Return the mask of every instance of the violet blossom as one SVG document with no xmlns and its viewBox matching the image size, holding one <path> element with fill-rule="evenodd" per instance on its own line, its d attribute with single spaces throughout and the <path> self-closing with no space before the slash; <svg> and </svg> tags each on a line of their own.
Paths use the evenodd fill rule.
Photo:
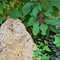
<svg viewBox="0 0 60 60">
<path fill-rule="evenodd" d="M 44 23 L 44 19 L 42 18 L 40 18 L 39 20 L 39 24 L 40 22 L 41 24 Z"/>
</svg>

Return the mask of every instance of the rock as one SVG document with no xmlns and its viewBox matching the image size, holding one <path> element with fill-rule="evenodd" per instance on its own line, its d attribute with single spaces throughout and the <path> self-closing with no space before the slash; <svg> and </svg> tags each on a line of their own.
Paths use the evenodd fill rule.
<svg viewBox="0 0 60 60">
<path fill-rule="evenodd" d="M 4 22 L 0 28 L 0 60 L 32 60 L 32 59 L 34 53 L 34 49 L 35 51 L 36 47 L 31 36 L 30 36 L 22 22 L 18 19 L 16 20 L 11 19 L 7 19 L 5 23 Z"/>
</svg>

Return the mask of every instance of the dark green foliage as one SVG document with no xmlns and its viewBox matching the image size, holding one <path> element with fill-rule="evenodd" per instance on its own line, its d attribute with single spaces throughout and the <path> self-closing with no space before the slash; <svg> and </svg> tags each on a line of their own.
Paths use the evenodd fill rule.
<svg viewBox="0 0 60 60">
<path fill-rule="evenodd" d="M 32 36 L 34 40 L 34 41 L 36 44 L 38 48 L 38 50 L 36 50 L 34 56 L 34 60 L 38 57 L 41 56 L 41 60 L 59 60 L 60 58 L 60 37 L 54 36 L 59 33 L 60 33 L 60 0 L 0 0 L 0 25 L 9 17 L 16 19 L 17 18 L 21 19 L 22 21 L 25 25 L 27 29 Z"/>
</svg>

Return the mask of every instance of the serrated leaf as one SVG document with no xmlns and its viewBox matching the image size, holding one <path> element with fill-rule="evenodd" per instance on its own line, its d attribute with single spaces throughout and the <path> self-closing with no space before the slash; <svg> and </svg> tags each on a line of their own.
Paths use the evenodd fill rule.
<svg viewBox="0 0 60 60">
<path fill-rule="evenodd" d="M 41 60 L 49 60 L 50 57 L 45 54 L 46 55 L 42 55 L 41 57 Z"/>
<path fill-rule="evenodd" d="M 56 6 L 59 10 L 60 8 L 60 0 L 56 1 L 58 0 L 56 0 L 52 2 L 53 6 Z"/>
<path fill-rule="evenodd" d="M 58 33 L 57 29 L 53 26 L 49 26 L 50 30 L 54 32 L 54 33 Z"/>
<path fill-rule="evenodd" d="M 42 9 L 42 5 L 40 4 L 38 4 L 38 10 L 41 11 Z"/>
<path fill-rule="evenodd" d="M 2 24 L 2 17 L 0 15 L 0 24 Z"/>
<path fill-rule="evenodd" d="M 48 26 L 44 24 L 41 24 L 40 26 L 41 34 L 46 35 L 46 32 L 48 28 Z"/>
<path fill-rule="evenodd" d="M 34 54 L 34 58 L 36 58 L 43 53 L 40 52 L 42 51 L 40 50 L 35 50 Z"/>
<path fill-rule="evenodd" d="M 45 20 L 46 23 L 52 25 L 56 26 L 60 26 L 60 20 L 59 22 L 58 18 L 55 18 L 51 20 Z"/>
<path fill-rule="evenodd" d="M 51 3 L 47 2 L 45 8 L 46 10 L 44 14 L 45 16 L 50 17 L 52 16 L 51 12 L 53 12 L 52 5 Z"/>
<path fill-rule="evenodd" d="M 18 9 L 14 8 L 15 9 L 11 9 L 9 13 L 9 15 L 11 18 L 15 18 L 20 17 L 20 13 L 19 13 Z"/>
<path fill-rule="evenodd" d="M 52 8 L 53 4 L 51 2 L 47 2 L 46 5 L 44 5 L 47 11 L 52 12 Z"/>
<path fill-rule="evenodd" d="M 3 12 L 3 4 L 0 3 L 0 14 L 4 13 Z"/>
<path fill-rule="evenodd" d="M 22 10 L 24 16 L 28 14 L 30 12 L 31 8 L 31 6 L 34 4 L 31 2 L 26 3 L 23 7 Z"/>
<path fill-rule="evenodd" d="M 43 51 L 49 51 L 50 52 L 51 51 L 48 46 L 44 46 L 43 49 Z"/>
<path fill-rule="evenodd" d="M 50 10 L 49 4 L 51 6 L 54 6 L 58 8 L 59 10 L 60 8 L 60 0 L 53 0 L 50 2 L 48 2 L 47 6 Z"/>
<path fill-rule="evenodd" d="M 48 17 L 51 17 L 53 15 L 49 12 L 45 12 L 44 15 Z"/>
<path fill-rule="evenodd" d="M 35 23 L 36 19 L 37 18 L 31 17 L 30 18 L 28 22 L 28 26 L 31 26 Z"/>
<path fill-rule="evenodd" d="M 44 46 L 43 42 L 42 44 L 41 42 L 39 46 L 40 47 Z"/>
<path fill-rule="evenodd" d="M 60 37 L 55 36 L 55 39 L 54 44 L 56 44 L 56 46 L 60 46 Z"/>
<path fill-rule="evenodd" d="M 36 36 L 39 32 L 39 22 L 35 22 L 35 24 L 33 26 L 33 32 L 32 30 L 33 34 L 34 35 Z"/>
<path fill-rule="evenodd" d="M 35 9 L 34 7 L 30 15 L 35 17 L 36 19 L 36 15 L 37 16 L 39 11 L 37 6 L 36 8 L 35 6 Z"/>
</svg>

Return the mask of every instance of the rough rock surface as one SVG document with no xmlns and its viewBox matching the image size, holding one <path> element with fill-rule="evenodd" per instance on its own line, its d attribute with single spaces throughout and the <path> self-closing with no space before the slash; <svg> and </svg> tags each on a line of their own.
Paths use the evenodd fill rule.
<svg viewBox="0 0 60 60">
<path fill-rule="evenodd" d="M 11 19 L 7 19 L 5 23 L 4 22 L 0 28 L 0 60 L 32 60 L 32 57 L 34 53 L 34 51 L 36 47 L 34 43 L 33 44 L 33 39 L 31 37 L 28 32 L 27 32 L 25 27 L 19 19 L 15 20 Z"/>
</svg>

